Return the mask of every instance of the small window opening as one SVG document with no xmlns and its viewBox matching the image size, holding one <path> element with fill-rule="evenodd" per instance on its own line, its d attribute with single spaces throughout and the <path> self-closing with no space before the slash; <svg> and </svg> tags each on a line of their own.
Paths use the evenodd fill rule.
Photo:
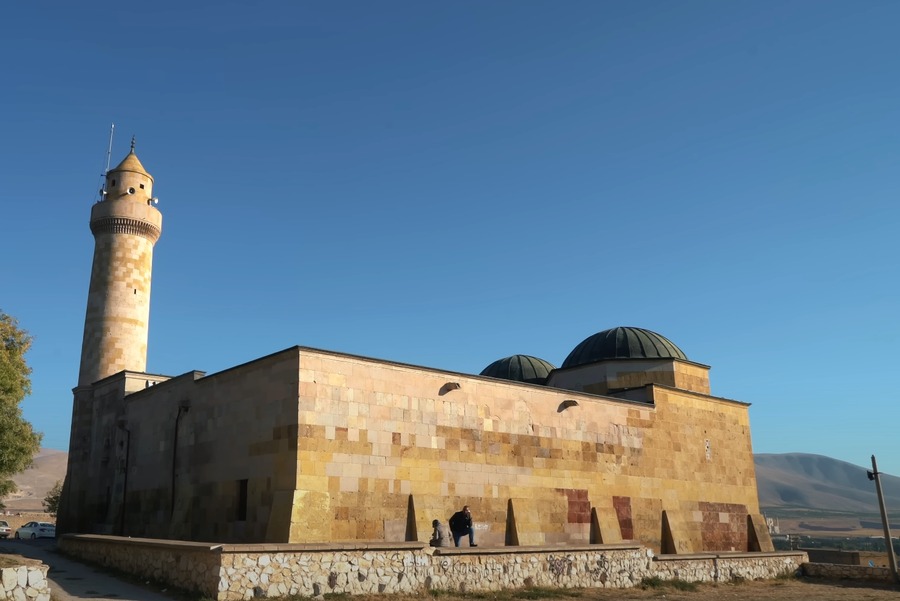
<svg viewBox="0 0 900 601">
<path fill-rule="evenodd" d="M 116 180 L 114 179 L 112 180 L 111 181 L 111 185 L 114 186 L 116 185 Z"/>
<path fill-rule="evenodd" d="M 247 517 L 248 495 L 248 479 L 238 480 L 237 518 L 238 521 L 246 521 Z"/>
<path fill-rule="evenodd" d="M 140 184 L 140 189 L 144 189 L 145 188 L 144 184 Z"/>
<path fill-rule="evenodd" d="M 138 294 L 137 293 L 137 291 L 135 288 L 134 290 L 134 295 Z"/>
</svg>

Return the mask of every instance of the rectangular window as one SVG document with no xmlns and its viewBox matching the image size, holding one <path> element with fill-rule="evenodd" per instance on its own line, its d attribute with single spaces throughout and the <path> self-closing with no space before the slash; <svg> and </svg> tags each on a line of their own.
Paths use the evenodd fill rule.
<svg viewBox="0 0 900 601">
<path fill-rule="evenodd" d="M 248 479 L 238 480 L 237 516 L 235 518 L 239 521 L 246 521 L 247 517 L 248 497 Z"/>
</svg>

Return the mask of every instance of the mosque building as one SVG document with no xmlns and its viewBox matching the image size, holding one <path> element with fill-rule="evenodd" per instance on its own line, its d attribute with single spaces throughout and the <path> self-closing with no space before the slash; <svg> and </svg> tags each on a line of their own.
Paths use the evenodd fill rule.
<svg viewBox="0 0 900 601">
<path fill-rule="evenodd" d="M 138 159 L 133 149 L 107 176 L 100 200 L 92 208 L 90 225 L 95 241 L 78 384 L 75 388 L 68 470 L 58 518 L 59 531 L 215 542 L 319 543 L 429 540 L 432 519 L 444 520 L 465 504 L 472 508 L 478 546 L 614 543 L 634 540 L 663 553 L 772 550 L 759 509 L 747 404 L 711 395 L 707 365 L 695 362 L 662 335 L 637 327 L 614 327 L 587 337 L 557 366 L 524 354 L 499 359 L 475 375 L 296 346 L 211 375 L 194 370 L 174 377 L 146 372 L 153 246 L 162 232 L 162 219 L 152 193 L 153 179 Z"/>
</svg>

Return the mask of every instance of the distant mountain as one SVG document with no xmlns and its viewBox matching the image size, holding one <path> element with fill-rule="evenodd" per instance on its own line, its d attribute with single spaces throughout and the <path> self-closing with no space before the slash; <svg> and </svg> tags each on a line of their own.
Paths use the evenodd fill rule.
<svg viewBox="0 0 900 601">
<path fill-rule="evenodd" d="M 23 472 L 12 477 L 19 490 L 3 499 L 3 503 L 8 511 L 43 511 L 42 501 L 57 482 L 64 479 L 67 467 L 68 452 L 42 448 L 35 456 L 31 467 Z"/>
<path fill-rule="evenodd" d="M 867 478 L 867 468 L 819 455 L 796 453 L 783 454 L 758 454 L 754 456 L 761 510 L 772 515 L 803 517 L 803 521 L 797 523 L 794 529 L 825 530 L 829 529 L 852 530 L 860 528 L 880 529 L 880 512 L 877 499 L 875 483 Z M 881 481 L 887 509 L 891 517 L 892 529 L 895 522 L 900 521 L 900 478 L 882 474 Z M 846 519 L 831 520 L 832 524 L 827 524 L 825 518 L 840 516 Z"/>
</svg>

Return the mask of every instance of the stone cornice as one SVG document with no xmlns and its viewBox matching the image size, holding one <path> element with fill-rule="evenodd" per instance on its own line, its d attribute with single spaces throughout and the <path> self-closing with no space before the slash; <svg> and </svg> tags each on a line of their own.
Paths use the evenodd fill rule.
<svg viewBox="0 0 900 601">
<path fill-rule="evenodd" d="M 128 217 L 112 216 L 107 216 L 91 221 L 90 225 L 91 230 L 94 235 L 110 233 L 115 234 L 124 234 L 137 235 L 145 238 L 155 243 L 161 235 L 161 230 L 156 226 L 148 222 Z"/>
</svg>

